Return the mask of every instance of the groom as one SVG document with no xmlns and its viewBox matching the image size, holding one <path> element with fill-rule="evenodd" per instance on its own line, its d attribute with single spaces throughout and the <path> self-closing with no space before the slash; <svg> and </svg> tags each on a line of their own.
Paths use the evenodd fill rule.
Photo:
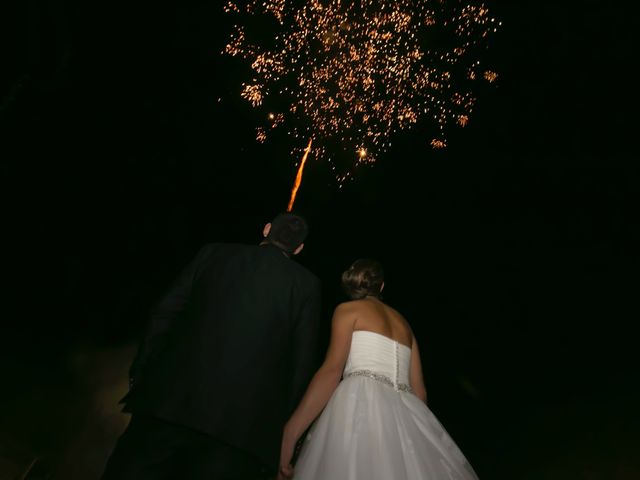
<svg viewBox="0 0 640 480">
<path fill-rule="evenodd" d="M 131 368 L 131 390 L 124 400 L 124 411 L 132 413 L 131 422 L 118 441 L 105 469 L 102 480 L 187 479 L 258 479 L 274 475 L 277 469 L 282 429 L 286 420 L 301 397 L 316 367 L 316 350 L 320 311 L 320 286 L 318 278 L 292 259 L 303 247 L 309 228 L 302 217 L 286 212 L 265 225 L 260 245 L 206 244 L 178 277 L 168 292 L 152 312 L 147 334 Z"/>
</svg>

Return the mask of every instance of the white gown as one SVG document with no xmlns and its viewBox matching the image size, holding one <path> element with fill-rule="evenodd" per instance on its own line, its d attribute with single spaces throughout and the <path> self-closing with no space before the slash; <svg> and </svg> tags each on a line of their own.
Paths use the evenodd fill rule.
<svg viewBox="0 0 640 480">
<path fill-rule="evenodd" d="M 305 440 L 295 467 L 294 480 L 469 480 L 478 478 L 469 463 L 428 407 L 409 390 L 409 374 L 411 349 L 383 335 L 367 331 L 355 331 L 342 380 L 322 413 L 311 428 Z"/>
</svg>

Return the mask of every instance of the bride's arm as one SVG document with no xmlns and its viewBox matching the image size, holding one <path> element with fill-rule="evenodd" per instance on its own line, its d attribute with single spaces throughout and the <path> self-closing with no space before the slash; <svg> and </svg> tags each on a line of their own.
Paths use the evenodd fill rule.
<svg viewBox="0 0 640 480">
<path fill-rule="evenodd" d="M 293 451 L 296 442 L 325 407 L 340 381 L 350 348 L 352 335 L 356 317 L 353 307 L 348 302 L 337 306 L 333 315 L 331 337 L 327 353 L 324 362 L 312 379 L 302 399 L 284 428 L 280 465 L 284 467 L 289 464 Z"/>
<path fill-rule="evenodd" d="M 412 340 L 410 375 L 410 386 L 416 396 L 426 403 L 427 399 L 427 394 L 424 382 L 421 361 L 418 345 L 415 336 L 414 336 Z"/>
</svg>

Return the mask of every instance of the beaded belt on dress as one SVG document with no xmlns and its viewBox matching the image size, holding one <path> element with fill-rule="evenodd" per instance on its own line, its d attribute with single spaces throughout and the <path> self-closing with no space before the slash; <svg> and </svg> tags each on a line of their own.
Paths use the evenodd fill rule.
<svg viewBox="0 0 640 480">
<path fill-rule="evenodd" d="M 389 386 L 393 388 L 398 391 L 413 393 L 410 386 L 406 384 L 402 383 L 395 384 L 392 379 L 385 375 L 380 374 L 370 370 L 357 370 L 344 374 L 344 379 L 355 376 L 360 376 L 370 378 Z"/>
</svg>

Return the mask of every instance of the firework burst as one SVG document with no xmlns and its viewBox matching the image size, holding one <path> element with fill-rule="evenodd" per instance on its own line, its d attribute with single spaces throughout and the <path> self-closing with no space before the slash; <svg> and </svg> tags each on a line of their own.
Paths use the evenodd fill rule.
<svg viewBox="0 0 640 480">
<path fill-rule="evenodd" d="M 483 5 L 470 5 L 459 1 L 399 0 L 390 1 L 362 0 L 351 2 L 336 0 L 297 2 L 289 0 L 250 0 L 244 3 L 229 1 L 225 11 L 239 18 L 224 53 L 246 60 L 252 71 L 252 79 L 243 84 L 241 95 L 255 107 L 266 109 L 267 125 L 258 128 L 257 140 L 264 141 L 272 129 L 282 124 L 295 141 L 294 153 L 298 159 L 308 141 L 313 139 L 315 155 L 327 160 L 340 183 L 351 176 L 355 166 L 374 162 L 377 155 L 386 150 L 394 133 L 415 126 L 419 121 L 429 136 L 427 142 L 434 148 L 446 147 L 446 129 L 451 125 L 463 127 L 468 123 L 475 103 L 474 82 L 495 82 L 496 73 L 482 68 L 478 57 L 499 25 Z M 260 25 L 254 41 L 249 33 L 251 24 Z"/>
</svg>

